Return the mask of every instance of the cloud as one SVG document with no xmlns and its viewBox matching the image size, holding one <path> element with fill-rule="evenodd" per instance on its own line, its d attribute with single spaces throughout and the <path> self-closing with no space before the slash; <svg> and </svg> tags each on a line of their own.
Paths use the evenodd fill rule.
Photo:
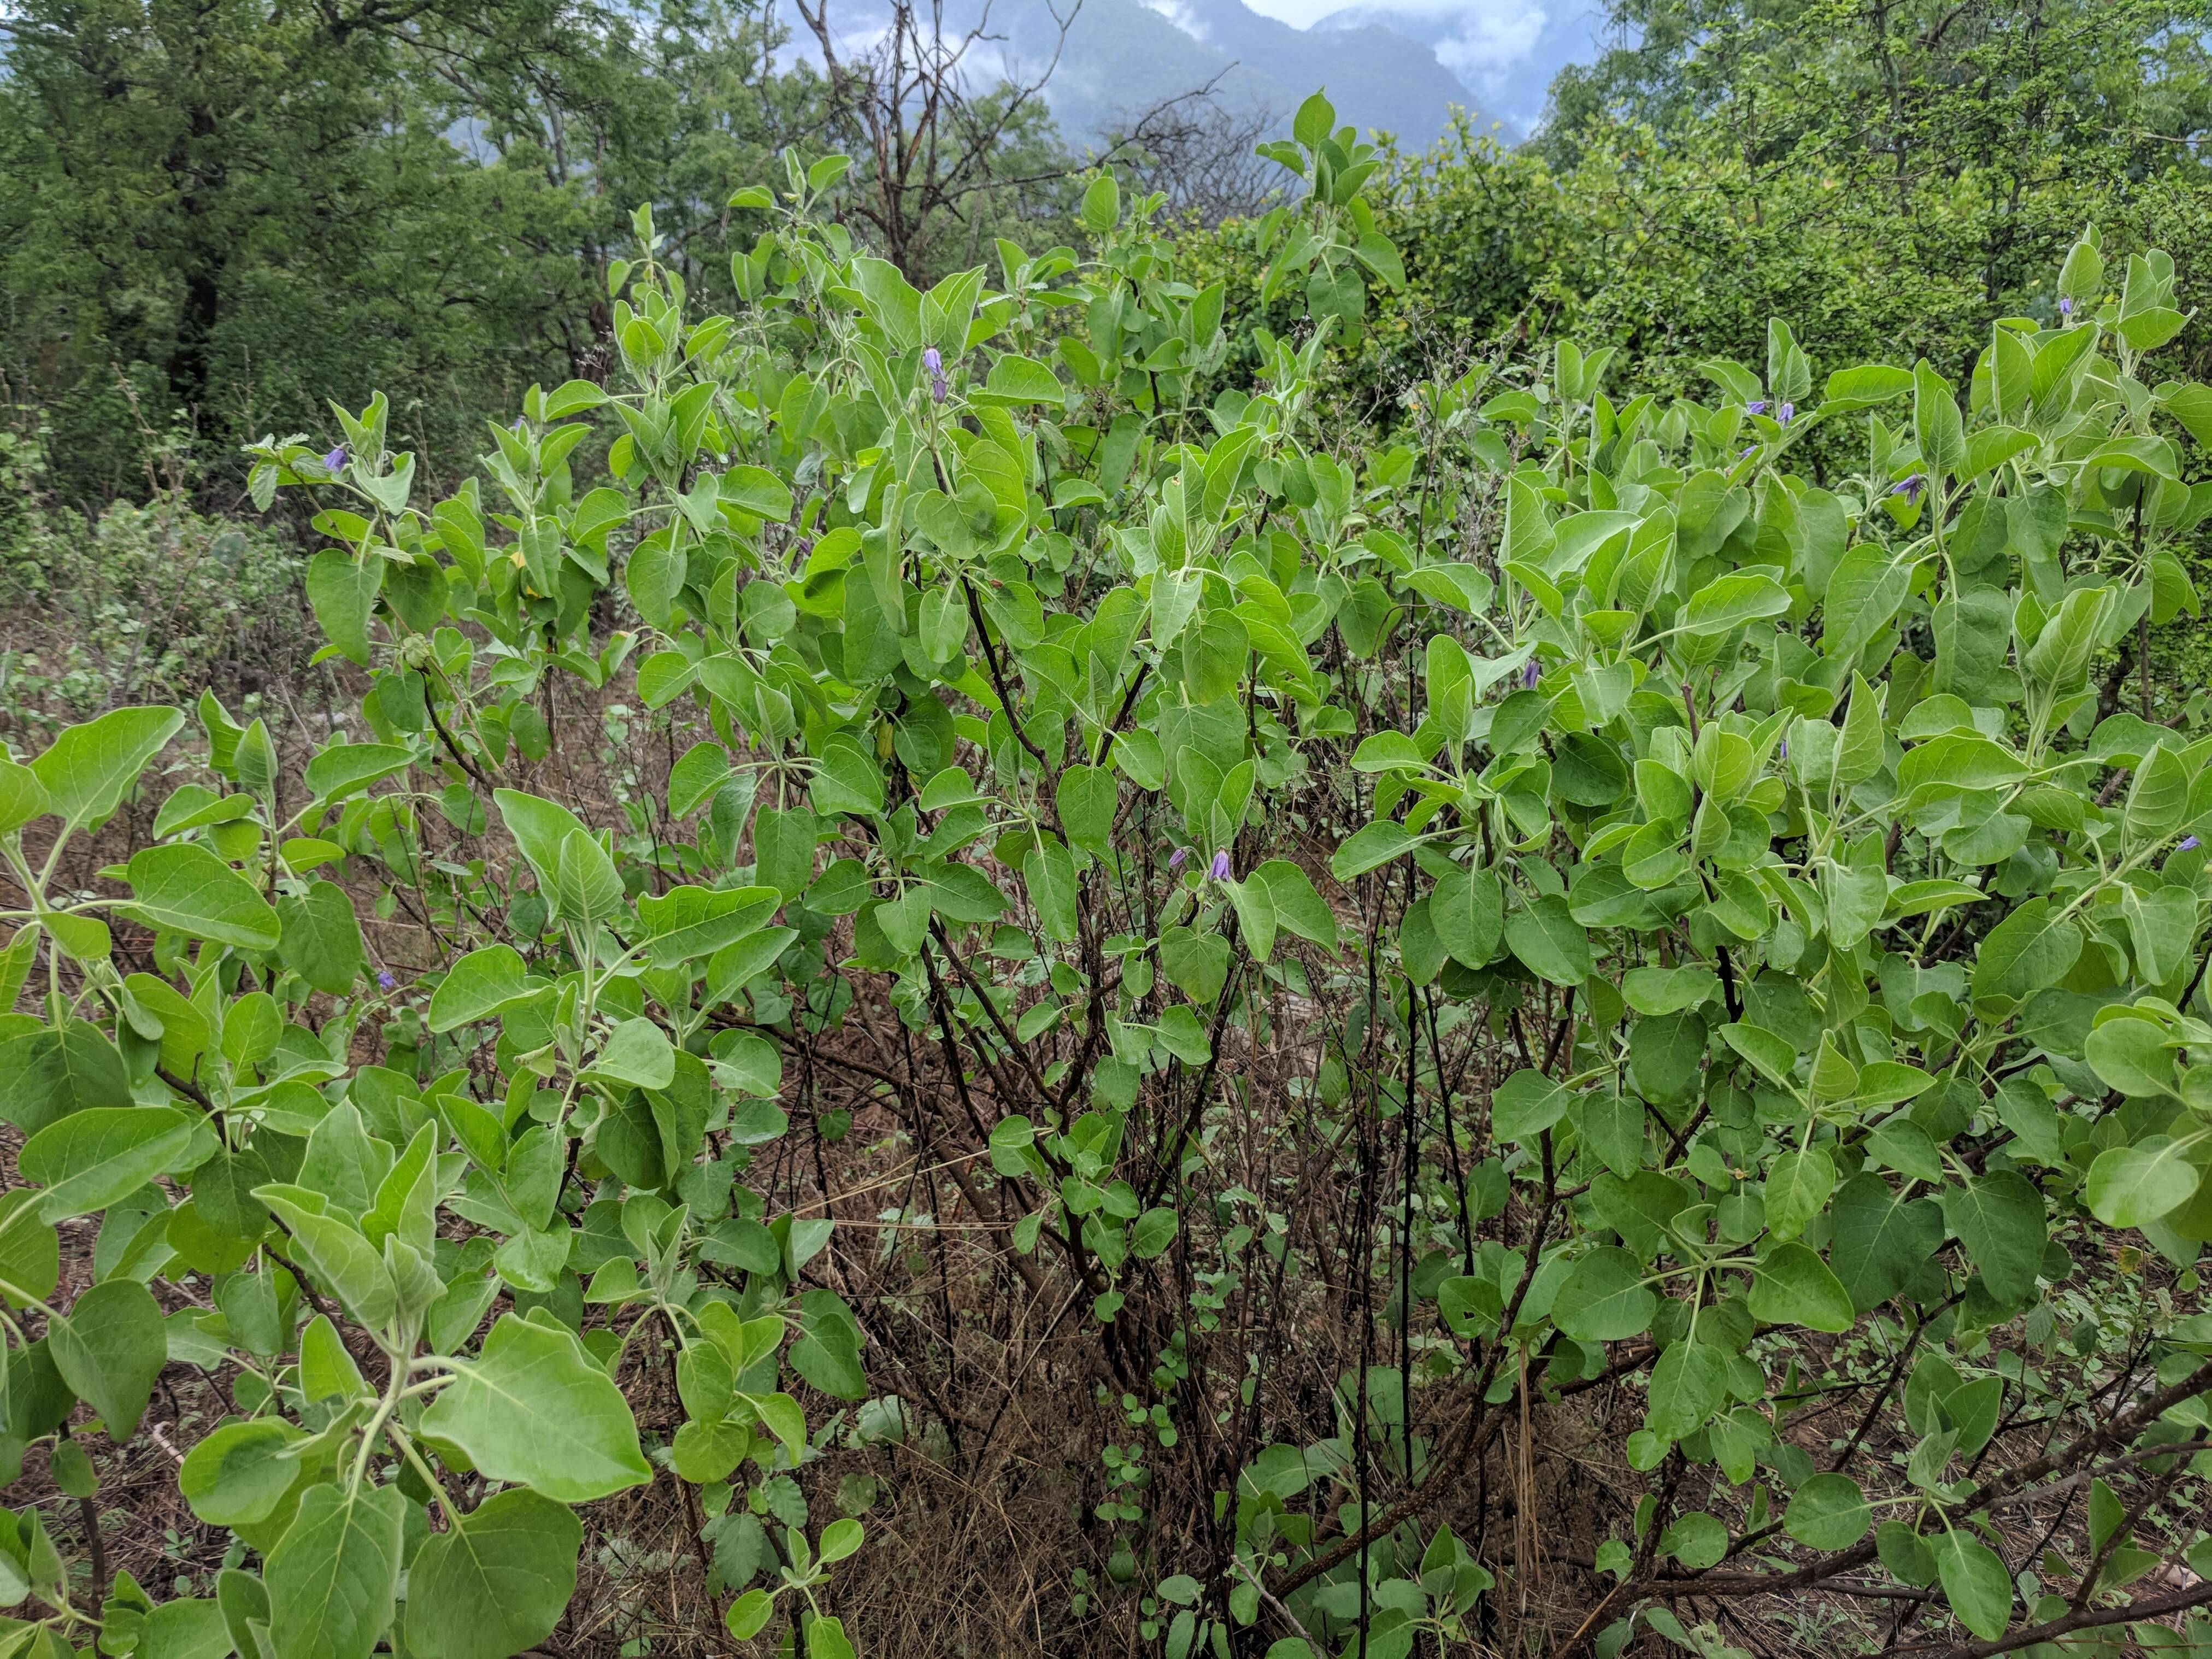
<svg viewBox="0 0 2212 1659">
<path fill-rule="evenodd" d="M 1161 15 L 1187 33 L 1201 41 L 1207 40 L 1207 30 L 1203 21 L 1185 0 L 1139 0 L 1146 8 Z"/>
</svg>

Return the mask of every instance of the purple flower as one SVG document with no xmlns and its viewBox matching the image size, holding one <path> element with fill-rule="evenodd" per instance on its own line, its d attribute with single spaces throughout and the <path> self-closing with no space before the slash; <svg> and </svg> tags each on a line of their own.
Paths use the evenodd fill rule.
<svg viewBox="0 0 2212 1659">
<path fill-rule="evenodd" d="M 1786 737 L 1778 743 L 1777 757 L 1778 761 L 1785 762 L 1788 757 L 1789 747 Z"/>
<path fill-rule="evenodd" d="M 2061 318 L 2069 321 L 2074 309 L 2074 301 L 2070 296 L 2062 296 L 2058 302 L 2058 308 Z"/>
<path fill-rule="evenodd" d="M 941 376 L 943 365 L 941 355 L 936 347 L 926 348 L 922 355 L 922 366 L 932 376 Z"/>
<path fill-rule="evenodd" d="M 933 402 L 940 405 L 945 401 L 947 395 L 947 386 L 945 379 L 940 375 L 933 376 L 932 391 Z"/>
<path fill-rule="evenodd" d="M 376 976 L 377 983 L 380 989 L 388 992 L 395 988 L 397 982 L 396 977 L 387 969 L 380 969 Z"/>
<path fill-rule="evenodd" d="M 1173 852 L 1169 860 L 1169 867 L 1171 872 L 1179 870 L 1187 860 L 1189 849 L 1186 848 L 1178 847 Z"/>
<path fill-rule="evenodd" d="M 1226 880 L 1231 878 L 1231 869 L 1230 854 L 1224 848 L 1215 854 L 1211 869 L 1211 876 L 1217 880 Z"/>
<path fill-rule="evenodd" d="M 1793 404 L 1785 401 L 1779 405 L 1778 415 L 1779 423 L 1786 426 L 1794 419 L 1795 409 Z"/>
<path fill-rule="evenodd" d="M 517 435 L 520 435 L 525 432 L 526 426 L 526 417 L 519 416 L 512 425 L 511 431 Z"/>
<path fill-rule="evenodd" d="M 2200 844 L 2198 836 L 2191 835 L 2184 838 L 2177 846 L 2177 851 L 2185 852 L 2197 848 Z"/>
<path fill-rule="evenodd" d="M 1532 659 L 1525 665 L 1521 677 L 1523 690 L 1534 690 L 1537 687 L 1540 676 L 1540 666 L 1535 660 Z"/>
<path fill-rule="evenodd" d="M 1887 494 L 1905 496 L 1909 505 L 1917 506 L 1928 484 L 1925 474 L 1916 472 L 1892 486 Z"/>
<path fill-rule="evenodd" d="M 323 464 L 327 471 L 337 472 L 348 463 L 348 453 L 342 444 L 327 453 L 323 459 Z"/>
<path fill-rule="evenodd" d="M 1746 413 L 1752 415 L 1763 414 L 1768 406 L 1766 399 L 1755 399 L 1746 404 Z"/>
<path fill-rule="evenodd" d="M 1758 453 L 1759 445 L 1752 445 L 1745 447 L 1739 453 L 1739 459 L 1747 459 Z"/>
</svg>

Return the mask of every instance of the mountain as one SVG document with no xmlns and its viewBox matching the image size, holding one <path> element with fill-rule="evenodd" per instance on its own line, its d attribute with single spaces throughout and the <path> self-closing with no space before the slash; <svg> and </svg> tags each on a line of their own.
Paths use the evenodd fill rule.
<svg viewBox="0 0 2212 1659">
<path fill-rule="evenodd" d="M 1534 128 L 1544 112 L 1550 82 L 1566 64 L 1595 58 L 1608 27 L 1607 8 L 1599 0 L 1565 0 L 1564 3 L 1535 6 L 1522 0 L 1407 0 L 1399 5 L 1360 1 L 1317 19 L 1310 27 L 1312 35 L 1356 34 L 1377 27 L 1421 44 L 1474 95 L 1468 102 L 1480 105 L 1498 125 L 1501 141 L 1516 143 Z"/>
<path fill-rule="evenodd" d="M 1265 110 L 1285 133 L 1298 105 L 1316 88 L 1325 88 L 1342 125 L 1392 132 L 1405 149 L 1425 149 L 1447 128 L 1453 106 L 1474 106 L 1466 88 L 1428 45 L 1385 23 L 1352 20 L 1324 32 L 1303 30 L 1254 10 L 1240 0 L 1082 0 L 1044 94 L 1065 138 L 1079 148 L 1128 125 L 1153 106 L 1212 84 L 1215 101 L 1237 114 Z M 977 42 L 967 62 L 978 84 L 999 74 L 1032 82 L 1048 64 L 1059 34 L 1051 0 L 995 0 L 988 13 L 988 40 Z M 860 46 L 879 31 L 878 12 L 863 3 L 837 13 L 841 34 Z M 976 23 L 978 0 L 951 0 L 945 11 L 947 33 Z M 1071 10 L 1067 0 L 1057 0 L 1060 15 Z"/>
</svg>

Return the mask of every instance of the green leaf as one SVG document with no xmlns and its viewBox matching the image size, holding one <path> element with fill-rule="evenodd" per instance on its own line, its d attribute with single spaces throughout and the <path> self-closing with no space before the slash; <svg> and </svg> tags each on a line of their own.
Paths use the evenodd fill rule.
<svg viewBox="0 0 2212 1659">
<path fill-rule="evenodd" d="M 423 1419 L 423 1432 L 459 1446 L 488 1479 L 520 1482 L 564 1503 L 588 1502 L 652 1479 L 639 1447 L 636 1426 L 621 1392 L 606 1371 L 587 1358 L 571 1334 L 524 1321 L 511 1314 L 502 1316 L 486 1339 L 477 1360 L 453 1362 L 458 1379 L 438 1395 Z"/>
<path fill-rule="evenodd" d="M 763 806 L 756 815 L 754 835 L 757 880 L 789 898 L 798 896 L 813 878 L 812 863 L 819 829 L 815 813 L 806 806 L 782 809 Z"/>
<path fill-rule="evenodd" d="M 301 1188 L 273 1184 L 253 1188 L 253 1196 L 267 1206 L 289 1231 L 304 1264 L 321 1277 L 358 1321 L 373 1327 L 381 1326 L 396 1308 L 398 1292 L 383 1258 L 356 1227 L 343 1218 L 322 1213 L 323 1196 Z"/>
<path fill-rule="evenodd" d="M 1780 1241 L 1795 1238 L 1825 1205 L 1834 1186 L 1834 1165 L 1827 1152 L 1815 1146 L 1800 1153 L 1786 1153 L 1777 1158 L 1766 1178 L 1765 1200 L 1766 1218 L 1772 1235 Z"/>
<path fill-rule="evenodd" d="M 325 549 L 309 562 L 305 584 L 311 608 L 325 637 L 349 661 L 366 667 L 370 660 L 368 627 L 381 581 L 384 560 L 378 554 L 361 558 L 339 549 Z"/>
<path fill-rule="evenodd" d="M 1009 406 L 1036 403 L 1059 404 L 1064 398 L 1064 387 L 1048 367 L 1031 358 L 1011 354 L 1000 356 L 991 366 L 985 386 L 972 398 L 978 404 Z"/>
<path fill-rule="evenodd" d="M 2191 786 L 2190 770 L 2174 750 L 2162 744 L 2153 749 L 2136 769 L 2124 811 L 2124 826 L 2131 842 L 2160 841 L 2179 831 L 2187 816 Z"/>
<path fill-rule="evenodd" d="M 52 803 L 37 775 L 31 769 L 10 760 L 0 759 L 0 835 L 13 830 L 53 809 Z"/>
<path fill-rule="evenodd" d="M 1156 1207 L 1146 1211 L 1138 1218 L 1132 1229 L 1131 1247 L 1133 1254 L 1141 1260 L 1152 1260 L 1163 1254 L 1173 1241 L 1178 1227 L 1178 1219 L 1173 1209 Z"/>
<path fill-rule="evenodd" d="M 376 781 L 405 769 L 414 760 L 413 750 L 393 744 L 334 744 L 319 750 L 308 763 L 303 775 L 311 795 L 320 800 L 338 801 Z"/>
<path fill-rule="evenodd" d="M 286 966 L 318 990 L 336 997 L 350 992 L 364 971 L 366 955 L 360 929 L 350 900 L 342 887 L 325 880 L 312 882 L 304 894 L 283 896 L 276 905 L 281 928 L 280 955 Z"/>
<path fill-rule="evenodd" d="M 1055 803 L 1062 827 L 1070 842 L 1102 853 L 1109 849 L 1119 800 L 1118 787 L 1112 773 L 1102 768 L 1079 764 L 1068 767 L 1062 773 L 1056 789 Z"/>
<path fill-rule="evenodd" d="M 1961 416 L 1951 387 L 1923 359 L 1916 365 L 1914 374 L 1915 406 L 1914 410 L 1915 434 L 1925 470 L 1932 478 L 1939 478 L 1960 471 L 1966 457 Z"/>
<path fill-rule="evenodd" d="M 617 1024 L 586 1071 L 589 1076 L 647 1090 L 665 1090 L 674 1082 L 676 1063 L 673 1048 L 665 1032 L 652 1020 L 641 1018 L 625 1020 Z"/>
<path fill-rule="evenodd" d="M 185 843 L 143 849 L 131 859 L 126 874 L 136 897 L 117 910 L 154 927 L 218 943 L 256 951 L 277 946 L 283 932 L 277 914 L 248 880 L 199 844 Z"/>
<path fill-rule="evenodd" d="M 1533 1142 L 1545 1130 L 1553 1126 L 1565 1114 L 1573 1097 L 1570 1091 L 1537 1071 L 1525 1067 L 1514 1072 L 1492 1094 L 1492 1132 L 1498 1139 L 1519 1142 Z"/>
<path fill-rule="evenodd" d="M 764 1626 L 773 1613 L 773 1601 L 766 1589 L 754 1589 L 746 1591 L 732 1601 L 725 1614 L 726 1626 L 734 1638 L 741 1641 L 749 1640 Z"/>
<path fill-rule="evenodd" d="M 651 937 L 647 960 L 653 968 L 668 968 L 720 952 L 750 937 L 781 906 L 783 896 L 775 888 L 758 886 L 711 890 L 696 887 L 680 887 L 658 898 L 647 895 L 638 902 L 641 922 Z M 710 983 L 720 977 L 710 971 Z"/>
<path fill-rule="evenodd" d="M 31 1135 L 71 1113 L 98 1108 L 127 1107 L 132 1097 L 120 1056 L 105 1035 L 88 1022 L 72 1018 L 62 1026 L 32 1032 L 0 1044 L 0 1116 Z"/>
<path fill-rule="evenodd" d="M 1331 873 L 1339 881 L 1348 881 L 1397 859 L 1415 846 L 1415 839 L 1401 824 L 1389 819 L 1369 823 L 1340 843 L 1331 862 Z"/>
<path fill-rule="evenodd" d="M 51 1297 L 59 1281 L 59 1241 L 56 1228 L 41 1218 L 37 1210 L 41 1195 L 32 1188 L 20 1188 L 0 1195 L 0 1279 L 11 1287 L 10 1300 L 45 1300 Z"/>
<path fill-rule="evenodd" d="M 580 820 L 568 810 L 542 798 L 514 790 L 495 790 L 494 800 L 509 832 L 538 878 L 540 888 L 550 896 L 557 871 L 561 845 L 569 833 L 585 829 Z"/>
<path fill-rule="evenodd" d="M 2189 1157 L 2203 1138 L 2198 1133 L 2179 1139 L 2156 1134 L 2138 1144 L 2112 1147 L 2100 1154 L 2090 1166 L 2084 1194 L 2093 1214 L 2110 1226 L 2136 1229 L 2179 1207 L 2197 1192 L 2203 1173 Z"/>
<path fill-rule="evenodd" d="M 1952 1529 L 1929 1540 L 1946 1597 L 1962 1624 L 1984 1640 L 1994 1640 L 2002 1633 L 2010 1620 L 2014 1587 L 2002 1559 L 1963 1530 Z"/>
<path fill-rule="evenodd" d="M 1962 1243 L 1970 1259 L 1982 1273 L 1992 1295 L 2005 1304 L 2023 1303 L 2033 1295 L 2047 1241 L 2045 1200 L 2042 1193 L 2016 1170 L 2006 1170 L 1970 1179 L 1963 1187 L 1948 1189 L 1940 1196 L 1947 1224 Z"/>
<path fill-rule="evenodd" d="M 882 330 L 896 349 L 913 350 L 920 343 L 921 296 L 894 264 L 878 258 L 861 257 L 852 261 L 854 286 L 863 297 L 869 318 Z"/>
<path fill-rule="evenodd" d="M 790 487 L 773 471 L 757 465 L 739 465 L 730 467 L 719 481 L 719 498 L 721 502 L 735 506 L 746 514 L 769 521 L 781 522 L 790 518 L 793 502 Z"/>
<path fill-rule="evenodd" d="M 1426 772 L 1430 756 L 1410 737 L 1392 729 L 1373 733 L 1360 744 L 1350 760 L 1355 772 L 1376 774 L 1397 770 Z"/>
<path fill-rule="evenodd" d="M 1813 1550 L 1833 1552 L 1849 1548 L 1864 1536 L 1873 1523 L 1872 1508 L 1856 1483 L 1841 1474 L 1820 1473 L 1808 1477 L 1795 1491 L 1783 1518 L 1783 1528 L 1792 1539 Z"/>
<path fill-rule="evenodd" d="M 728 753 L 720 743 L 708 739 L 692 744 L 672 768 L 667 787 L 667 805 L 672 817 L 686 818 L 713 798 L 732 775 Z"/>
<path fill-rule="evenodd" d="M 830 1291 L 816 1290 L 805 1292 L 800 1300 L 801 1339 L 791 1346 L 788 1356 L 794 1369 L 812 1386 L 839 1399 L 857 1401 L 866 1395 L 866 1379 L 859 1358 L 861 1334 L 858 1322 L 843 1300 Z"/>
<path fill-rule="evenodd" d="M 396 1486 L 317 1485 L 304 1492 L 296 1518 L 269 1555 L 263 1572 L 270 1605 L 269 1635 L 276 1659 L 367 1659 L 393 1619 L 407 1502 Z"/>
<path fill-rule="evenodd" d="M 1317 150 L 1322 141 L 1330 136 L 1335 119 L 1334 106 L 1319 90 L 1307 96 L 1299 106 L 1293 118 L 1293 138 L 1310 151 Z"/>
<path fill-rule="evenodd" d="M 319 1314 L 306 1328 L 301 1338 L 299 1376 L 301 1391 L 310 1401 L 332 1398 L 348 1401 L 362 1397 L 369 1391 L 356 1363 L 344 1345 L 331 1317 Z"/>
<path fill-rule="evenodd" d="M 79 1297 L 66 1315 L 49 1322 L 48 1345 L 56 1365 L 69 1387 L 100 1416 L 118 1446 L 131 1438 L 167 1359 L 167 1331 L 159 1306 L 143 1285 L 126 1277 L 98 1284 Z"/>
<path fill-rule="evenodd" d="M 440 1034 L 489 1018 L 543 994 L 526 985 L 526 971 L 522 957 L 509 945 L 499 943 L 461 957 L 432 994 L 428 1011 L 428 1030 Z"/>
<path fill-rule="evenodd" d="M 133 1651 L 137 1659 L 228 1659 L 234 1646 L 220 1604 L 210 1598 L 177 1598 L 161 1603 L 146 1614 Z"/>
<path fill-rule="evenodd" d="M 2070 969 L 2082 949 L 2082 935 L 2071 919 L 2055 910 L 2051 899 L 2039 896 L 2026 900 L 1983 939 L 1978 948 L 1972 981 L 1972 995 L 1978 1001 L 2002 995 L 2019 1001 L 2053 984 Z"/>
<path fill-rule="evenodd" d="M 1217 933 L 1194 936 L 1188 927 L 1175 927 L 1163 933 L 1158 945 L 1161 971 L 1198 1005 L 1210 1006 L 1224 984 L 1231 955 L 1228 939 Z"/>
<path fill-rule="evenodd" d="M 1889 402 L 1914 389 L 1914 375 L 1909 371 L 1883 365 L 1867 365 L 1832 373 L 1826 382 L 1823 407 L 1841 412 Z"/>
<path fill-rule="evenodd" d="M 1079 935 L 1077 878 L 1073 858 L 1065 844 L 1048 837 L 1031 850 L 1023 864 L 1021 872 L 1046 937 L 1059 942 L 1073 942 Z"/>
<path fill-rule="evenodd" d="M 1559 1289 L 1552 1310 L 1553 1321 L 1564 1334 L 1580 1341 L 1623 1341 L 1647 1331 L 1658 1304 L 1656 1294 L 1644 1284 L 1642 1266 L 1627 1250 L 1606 1246 L 1584 1255 Z"/>
<path fill-rule="evenodd" d="M 185 715 L 173 708 L 134 706 L 112 711 L 94 720 L 64 729 L 47 749 L 27 764 L 55 811 L 70 829 L 102 818 L 112 812 L 146 766 L 184 725 Z"/>
<path fill-rule="evenodd" d="M 1666 1349 L 1655 1367 L 1650 1385 L 1646 1428 L 1663 1441 L 1678 1441 L 1700 1429 L 1725 1399 L 1729 1358 L 1717 1347 L 1692 1340 L 1679 1340 Z"/>
<path fill-rule="evenodd" d="M 1753 1316 L 1765 1323 L 1797 1325 L 1827 1333 L 1841 1333 L 1850 1328 L 1855 1315 L 1851 1297 L 1826 1264 L 1808 1247 L 1795 1242 L 1779 1244 L 1755 1266 L 1748 1304 Z"/>
<path fill-rule="evenodd" d="M 1438 940 L 1451 957 L 1469 968 L 1483 968 L 1492 959 L 1504 931 L 1503 891 L 1495 871 L 1457 866 L 1438 880 L 1429 898 L 1429 915 Z"/>
<path fill-rule="evenodd" d="M 198 1518 L 212 1526 L 246 1527 L 270 1519 L 303 1473 L 301 1461 L 281 1454 L 302 1437 L 300 1431 L 278 1418 L 263 1418 L 223 1424 L 202 1438 L 186 1456 L 177 1477 L 180 1491 Z"/>
<path fill-rule="evenodd" d="M 1334 916 L 1303 871 L 1285 860 L 1269 860 L 1253 872 L 1248 880 L 1256 880 L 1266 887 L 1278 926 L 1334 953 L 1339 942 Z"/>
<path fill-rule="evenodd" d="M 1683 608 L 1678 629 L 1693 637 L 1724 635 L 1752 621 L 1787 614 L 1792 602 L 1787 590 L 1770 577 L 1735 572 L 1717 578 L 1692 595 Z"/>
<path fill-rule="evenodd" d="M 1574 919 L 1565 896 L 1547 894 L 1532 901 L 1522 898 L 1504 919 L 1504 933 L 1506 945 L 1523 964 L 1540 977 L 1562 986 L 1577 986 L 1590 975 L 1592 957 L 1588 933 Z"/>
<path fill-rule="evenodd" d="M 1112 231 L 1119 222 L 1121 204 L 1118 182 L 1110 170 L 1102 169 L 1086 187 L 1081 202 L 1079 216 L 1085 228 L 1093 236 L 1102 238 Z"/>
<path fill-rule="evenodd" d="M 623 907 L 625 888 L 611 857 L 598 838 L 584 830 L 576 830 L 564 836 L 559 847 L 551 890 L 557 916 L 585 935 L 620 915 Z"/>
<path fill-rule="evenodd" d="M 185 1112 L 168 1107 L 98 1108 L 79 1112 L 47 1127 L 22 1146 L 18 1163 L 21 1174 L 47 1188 L 39 1200 L 41 1218 L 52 1223 L 102 1210 L 169 1169 L 191 1143 L 196 1124 Z"/>
<path fill-rule="evenodd" d="M 1698 965 L 1674 968 L 1652 967 L 1633 969 L 1626 975 L 1621 988 L 1623 999 L 1637 1012 L 1656 1016 L 1672 1014 L 1716 1000 L 1722 994 L 1718 976 L 1711 969 Z"/>
<path fill-rule="evenodd" d="M 425 1538 L 409 1568 L 407 1647 L 422 1659 L 506 1659 L 542 1642 L 553 1632 L 575 1590 L 583 1528 L 569 1509 L 527 1488 L 512 1488 L 491 1497 L 446 1532 Z"/>
</svg>

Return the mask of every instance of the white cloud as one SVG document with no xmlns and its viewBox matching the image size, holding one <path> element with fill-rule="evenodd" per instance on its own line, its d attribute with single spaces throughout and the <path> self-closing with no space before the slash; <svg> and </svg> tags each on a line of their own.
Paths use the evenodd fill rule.
<svg viewBox="0 0 2212 1659">
<path fill-rule="evenodd" d="M 1204 23 L 1187 0 L 1140 0 L 1141 3 L 1195 39 L 1203 41 L 1207 38 L 1207 31 Z"/>
</svg>

